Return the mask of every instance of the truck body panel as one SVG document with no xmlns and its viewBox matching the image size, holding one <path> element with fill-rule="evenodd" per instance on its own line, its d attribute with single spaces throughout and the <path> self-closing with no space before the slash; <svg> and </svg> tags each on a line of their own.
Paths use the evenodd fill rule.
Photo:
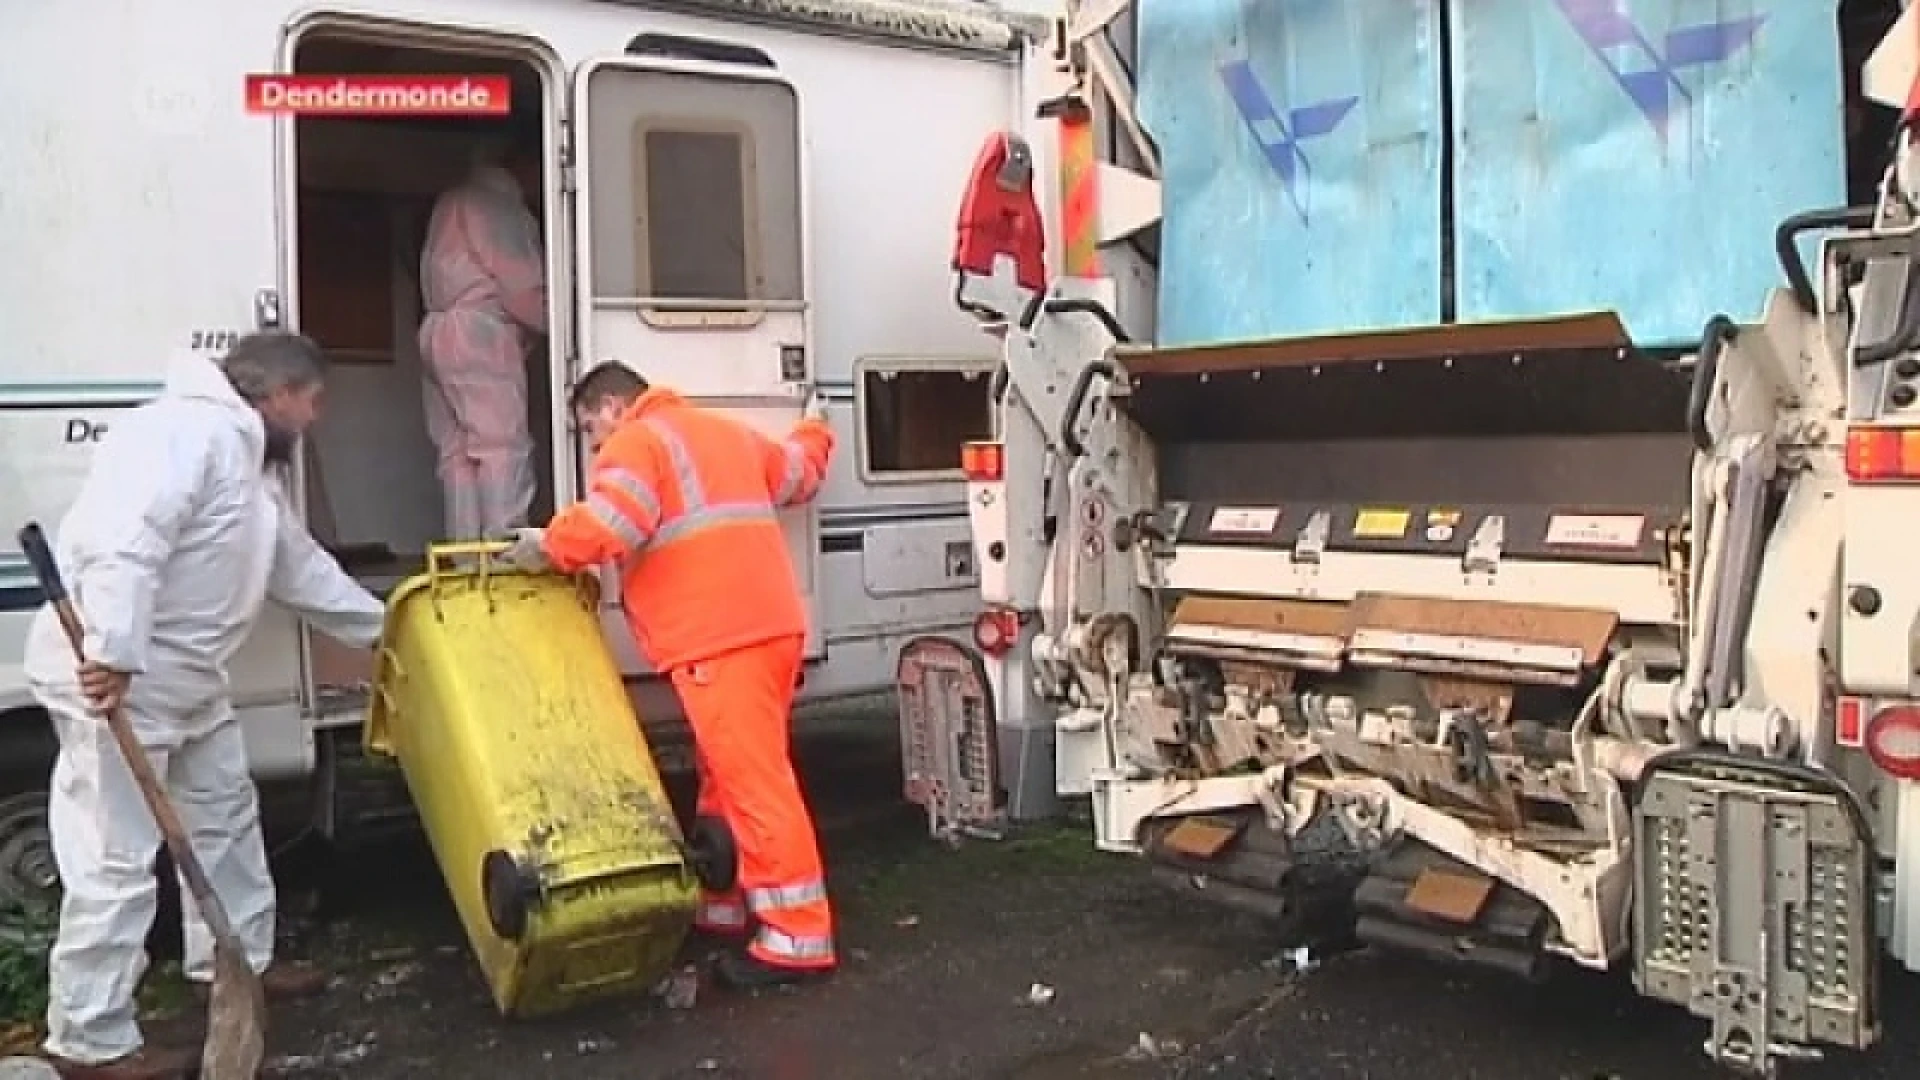
<svg viewBox="0 0 1920 1080">
<path fill-rule="evenodd" d="M 1158 344 L 1170 346 L 1615 310 L 1642 347 L 1680 346 L 1697 337 L 1703 310 L 1750 321 L 1777 275 L 1768 232 L 1742 226 L 1845 200 L 1841 61 L 1834 1 L 1758 0 L 1729 7 L 1660 0 L 1594 4 L 1568 0 L 1373 5 L 1294 0 L 1250 6 L 1234 0 L 1140 0 L 1139 111 L 1163 152 L 1165 208 Z M 1776 134 L 1795 131 L 1795 154 L 1779 154 Z"/>
<path fill-rule="evenodd" d="M 1593 969 L 1630 969 L 1641 993 L 1699 1016 L 1714 1060 L 1748 1074 L 1880 1039 L 1880 958 L 1920 971 L 1911 799 L 1920 777 L 1920 597 L 1895 568 L 1895 541 L 1920 521 L 1919 151 L 1911 131 L 1917 16 L 1893 4 L 1483 3 L 1413 4 L 1390 26 L 1363 3 L 1140 3 L 1070 4 L 1053 98 L 1063 164 L 1092 130 L 1128 131 L 1135 89 L 1106 53 L 1133 39 L 1146 139 L 1116 138 L 1099 168 L 1061 169 L 1063 234 L 1103 238 L 1033 296 L 1004 289 L 1029 240 L 1004 234 L 999 262 L 957 257 L 961 297 L 1003 345 L 997 431 L 965 452 L 984 589 L 973 644 L 983 670 L 937 699 L 925 689 L 965 664 L 930 643 L 904 658 L 909 788 L 939 834 L 978 832 L 1020 815 L 981 799 L 930 747 L 996 745 L 1002 777 L 1048 756 L 1012 735 L 1051 729 L 1057 794 L 1089 797 L 1098 848 L 1139 854 L 1173 888 L 1275 921 L 1293 940 L 1344 939 L 1539 979 L 1553 956 Z M 1444 142 L 1427 229 L 1412 212 L 1418 124 L 1392 149 L 1371 141 L 1368 102 L 1425 95 Z M 1381 58 L 1385 82 L 1322 110 L 1330 77 Z M 1900 119 L 1858 98 L 1841 65 L 1877 67 L 1875 100 L 1905 112 L 1891 160 L 1882 147 Z M 1157 310 L 1145 319 L 1118 284 L 1157 254 Z M 962 226 L 990 230 L 996 200 L 975 187 Z M 1430 277 L 1431 308 L 1408 303 L 1404 272 Z M 1870 201 L 1843 206 L 1842 146 L 1849 176 Z M 1317 165 L 1311 214 L 1299 193 L 1306 159 Z"/>
</svg>

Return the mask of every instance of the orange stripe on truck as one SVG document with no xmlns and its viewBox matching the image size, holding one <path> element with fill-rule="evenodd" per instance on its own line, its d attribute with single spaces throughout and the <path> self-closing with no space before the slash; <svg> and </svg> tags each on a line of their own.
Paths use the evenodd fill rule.
<svg viewBox="0 0 1920 1080">
<path fill-rule="evenodd" d="M 1095 154 L 1094 127 L 1091 116 L 1070 116 L 1059 120 L 1062 196 L 1063 274 L 1076 277 L 1096 277 L 1101 273 L 1098 246 L 1098 169 Z"/>
</svg>

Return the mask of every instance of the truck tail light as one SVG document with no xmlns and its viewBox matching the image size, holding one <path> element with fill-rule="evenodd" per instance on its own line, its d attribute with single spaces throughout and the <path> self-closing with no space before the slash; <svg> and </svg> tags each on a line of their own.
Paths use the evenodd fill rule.
<svg viewBox="0 0 1920 1080">
<path fill-rule="evenodd" d="M 1905 483 L 1920 482 L 1920 428 L 1856 427 L 1848 430 L 1844 456 L 1846 472 L 1850 480 L 1859 483 Z"/>
<path fill-rule="evenodd" d="M 962 470 L 967 480 L 975 482 L 996 482 L 1004 479 L 1004 448 L 1001 442 L 975 441 L 964 444 L 962 451 Z"/>
<path fill-rule="evenodd" d="M 990 608 L 981 612 L 975 619 L 973 630 L 975 644 L 983 653 L 996 658 L 1004 655 L 1011 649 L 1017 640 L 1019 632 L 1019 622 L 1017 612 L 1004 608 Z"/>
<path fill-rule="evenodd" d="M 1861 749 L 1864 744 L 1865 719 L 1867 710 L 1865 701 L 1861 698 L 1848 696 L 1839 699 L 1836 708 L 1835 731 L 1836 744 L 1853 749 Z"/>
<path fill-rule="evenodd" d="M 1864 735 L 1865 749 L 1874 762 L 1889 775 L 1901 780 L 1920 781 L 1920 705 L 1898 705 L 1880 709 L 1867 724 Z"/>
</svg>

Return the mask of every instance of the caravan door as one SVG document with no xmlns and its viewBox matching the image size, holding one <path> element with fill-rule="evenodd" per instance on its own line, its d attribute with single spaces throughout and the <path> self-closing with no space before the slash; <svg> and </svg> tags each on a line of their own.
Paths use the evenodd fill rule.
<svg viewBox="0 0 1920 1080">
<path fill-rule="evenodd" d="M 799 106 L 795 89 L 767 63 L 728 64 L 670 58 L 624 56 L 591 60 L 579 66 L 574 83 L 574 210 L 578 347 L 572 378 L 604 361 L 621 361 L 653 382 L 779 436 L 800 420 L 809 386 L 811 332 L 807 284 Z M 824 655 L 818 599 L 818 510 L 810 505 L 782 511 L 782 521 L 809 610 L 808 659 Z M 576 465 L 583 473 L 588 454 L 575 436 Z M 625 630 L 610 636 L 623 652 L 632 647 Z M 618 607 L 618 589 L 607 589 L 605 604 Z M 633 656 L 628 671 L 645 670 Z"/>
</svg>

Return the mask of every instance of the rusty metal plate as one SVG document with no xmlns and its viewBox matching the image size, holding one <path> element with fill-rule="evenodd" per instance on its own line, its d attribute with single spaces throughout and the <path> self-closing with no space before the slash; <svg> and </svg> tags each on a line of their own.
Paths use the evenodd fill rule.
<svg viewBox="0 0 1920 1080">
<path fill-rule="evenodd" d="M 1604 311 L 1547 317 L 1285 338 L 1255 342 L 1159 349 L 1143 348 L 1122 349 L 1118 354 L 1130 373 L 1140 375 L 1216 374 L 1289 367 L 1392 361 L 1418 361 L 1491 354 L 1585 351 L 1612 360 L 1632 342 L 1617 314 Z"/>
<path fill-rule="evenodd" d="M 1428 701 L 1435 709 L 1466 708 L 1480 711 L 1494 727 L 1506 727 L 1512 706 L 1513 688 L 1508 683 L 1428 675 L 1422 675 L 1419 680 Z"/>
<path fill-rule="evenodd" d="M 1429 867 L 1422 871 L 1405 898 L 1406 905 L 1418 912 L 1460 925 L 1469 925 L 1476 921 L 1491 895 L 1495 883 L 1487 877 L 1461 875 Z"/>
<path fill-rule="evenodd" d="M 1169 626 L 1207 625 L 1341 639 L 1345 638 L 1349 619 L 1346 604 L 1334 602 L 1256 599 L 1199 595 L 1189 595 L 1178 601 Z"/>
<path fill-rule="evenodd" d="M 1181 855 L 1202 860 L 1215 858 L 1238 834 L 1241 828 L 1234 823 L 1213 818 L 1191 817 L 1180 822 L 1169 831 L 1163 842 L 1165 847 Z"/>
<path fill-rule="evenodd" d="M 1565 647 L 1578 650 L 1588 667 L 1598 662 L 1618 624 L 1617 612 L 1550 605 L 1440 599 L 1380 594 L 1361 594 L 1352 604 L 1350 632 L 1363 629 L 1452 636 Z"/>
</svg>

